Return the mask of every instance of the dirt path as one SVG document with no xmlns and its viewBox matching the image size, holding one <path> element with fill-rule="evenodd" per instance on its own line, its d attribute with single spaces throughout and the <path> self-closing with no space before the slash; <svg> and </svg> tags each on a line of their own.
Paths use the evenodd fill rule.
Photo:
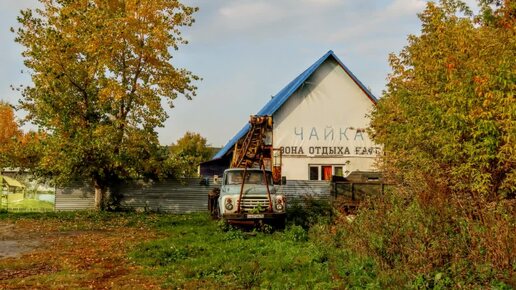
<svg viewBox="0 0 516 290">
<path fill-rule="evenodd" d="M 83 288 L 106 289 L 116 288 L 133 289 L 152 289 L 159 288 L 160 281 L 142 274 L 139 268 L 130 261 L 128 254 L 134 247 L 143 241 L 157 237 L 155 233 L 139 225 L 125 226 L 123 219 L 112 221 L 87 221 L 81 220 L 64 222 L 57 219 L 22 219 L 20 220 L 0 220 L 0 289 L 37 289 L 60 288 L 70 289 Z"/>
<path fill-rule="evenodd" d="M 32 251 L 36 248 L 41 244 L 39 239 L 35 237 L 31 237 L 28 235 L 24 235 L 24 233 L 16 228 L 15 224 L 8 222 L 0 221 L 0 259 L 4 258 L 13 257 L 18 257 L 24 254 Z"/>
</svg>

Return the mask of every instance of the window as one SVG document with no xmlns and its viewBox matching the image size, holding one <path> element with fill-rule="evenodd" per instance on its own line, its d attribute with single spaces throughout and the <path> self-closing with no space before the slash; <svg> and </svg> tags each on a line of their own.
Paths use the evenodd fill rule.
<svg viewBox="0 0 516 290">
<path fill-rule="evenodd" d="M 339 176 L 343 177 L 344 175 L 344 165 L 328 165 L 324 164 L 326 165 L 309 165 L 309 180 L 331 180 L 332 176 Z"/>
<path fill-rule="evenodd" d="M 253 171 L 247 171 L 245 180 L 245 184 L 265 184 L 265 181 L 263 177 L 263 172 L 261 171 L 251 170 Z M 243 175 L 244 171 L 233 171 L 227 172 L 226 179 L 226 184 L 229 185 L 238 185 L 242 184 Z M 272 184 L 272 175 L 268 172 L 267 171 L 266 176 L 268 184 Z"/>
<path fill-rule="evenodd" d="M 334 174 L 332 175 L 343 177 L 343 167 L 341 166 L 334 166 Z"/>
<path fill-rule="evenodd" d="M 312 180 L 319 180 L 319 166 L 310 166 L 309 173 L 309 179 Z"/>
</svg>

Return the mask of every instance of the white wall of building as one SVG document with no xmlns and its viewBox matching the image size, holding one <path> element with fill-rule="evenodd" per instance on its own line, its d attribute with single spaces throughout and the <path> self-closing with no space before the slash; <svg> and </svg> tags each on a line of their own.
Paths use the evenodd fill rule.
<svg viewBox="0 0 516 290">
<path fill-rule="evenodd" d="M 370 125 L 368 116 L 374 105 L 366 94 L 334 59 L 328 58 L 313 74 L 273 115 L 274 125 L 274 148 L 283 148 L 283 175 L 290 179 L 309 179 L 309 165 L 338 165 L 343 167 L 344 175 L 354 170 L 369 171 L 374 170 L 374 161 L 381 148 L 372 142 L 365 129 Z"/>
</svg>

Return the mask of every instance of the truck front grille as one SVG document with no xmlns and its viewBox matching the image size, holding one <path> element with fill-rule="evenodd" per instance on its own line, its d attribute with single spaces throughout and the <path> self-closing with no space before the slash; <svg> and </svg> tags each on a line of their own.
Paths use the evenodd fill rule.
<svg viewBox="0 0 516 290">
<path fill-rule="evenodd" d="M 265 212 L 268 210 L 269 204 L 268 198 L 265 196 L 254 196 L 252 197 L 248 196 L 244 196 L 242 199 L 241 205 L 241 211 L 244 212 L 252 212 L 254 209 L 259 208 L 261 209 L 260 212 Z"/>
</svg>

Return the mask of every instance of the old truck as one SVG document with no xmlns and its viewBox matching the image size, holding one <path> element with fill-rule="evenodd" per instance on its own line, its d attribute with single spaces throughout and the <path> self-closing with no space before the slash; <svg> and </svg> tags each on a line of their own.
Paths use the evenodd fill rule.
<svg viewBox="0 0 516 290">
<path fill-rule="evenodd" d="M 238 224 L 257 225 L 261 223 L 273 225 L 279 227 L 284 227 L 285 221 L 286 199 L 283 195 L 277 194 L 273 185 L 272 172 L 267 170 L 263 170 L 258 168 L 233 168 L 225 170 L 218 200 L 218 208 L 220 217 L 231 224 Z"/>
<path fill-rule="evenodd" d="M 219 191 L 212 192 L 212 213 L 230 224 L 240 224 L 255 225 L 263 223 L 283 227 L 285 223 L 286 197 L 277 193 L 274 184 L 280 184 L 282 180 L 281 175 L 281 151 L 272 147 L 272 116 L 250 116 L 250 127 L 245 137 L 238 141 L 235 145 L 230 168 L 225 170 Z"/>
</svg>

